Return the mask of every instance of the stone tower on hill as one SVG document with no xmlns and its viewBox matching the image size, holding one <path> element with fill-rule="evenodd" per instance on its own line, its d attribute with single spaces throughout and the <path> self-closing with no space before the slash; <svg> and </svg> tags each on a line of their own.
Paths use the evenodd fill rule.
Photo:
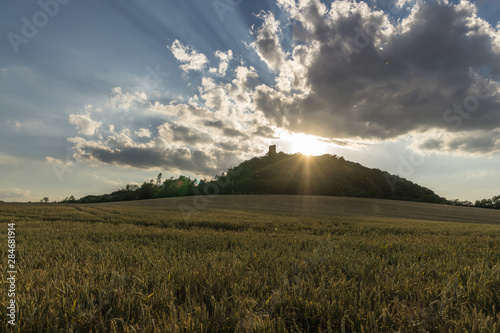
<svg viewBox="0 0 500 333">
<path fill-rule="evenodd" d="M 271 145 L 270 144 L 269 149 L 268 155 L 271 156 L 276 154 L 276 145 Z"/>
</svg>

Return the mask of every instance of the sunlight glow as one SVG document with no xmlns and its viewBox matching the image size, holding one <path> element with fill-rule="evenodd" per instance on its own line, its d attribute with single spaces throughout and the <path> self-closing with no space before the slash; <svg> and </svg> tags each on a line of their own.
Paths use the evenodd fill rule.
<svg viewBox="0 0 500 333">
<path fill-rule="evenodd" d="M 299 153 L 310 156 L 315 156 L 325 154 L 331 150 L 332 146 L 330 143 L 326 142 L 319 137 L 314 136 L 301 133 L 294 133 L 283 139 L 290 142 L 291 146 L 291 153 Z"/>
</svg>

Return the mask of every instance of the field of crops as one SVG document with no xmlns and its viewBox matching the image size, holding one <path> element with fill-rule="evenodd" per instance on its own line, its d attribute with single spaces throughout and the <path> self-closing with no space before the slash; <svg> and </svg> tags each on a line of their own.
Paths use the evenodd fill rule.
<svg viewBox="0 0 500 333">
<path fill-rule="evenodd" d="M 90 205 L 36 204 L 0 204 L 1 231 L 0 262 L 3 283 L 7 287 L 7 229 L 9 223 L 16 223 L 16 300 L 17 304 L 16 327 L 6 322 L 8 298 L 5 286 L 0 293 L 2 311 L 1 330 L 17 332 L 294 332 L 500 332 L 500 211 L 379 200 L 272 196 L 218 196 L 201 198 L 178 198 Z"/>
</svg>

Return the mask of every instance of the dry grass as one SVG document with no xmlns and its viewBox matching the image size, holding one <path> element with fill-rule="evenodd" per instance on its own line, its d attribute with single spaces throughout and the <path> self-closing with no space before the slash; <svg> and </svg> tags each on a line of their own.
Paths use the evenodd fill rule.
<svg viewBox="0 0 500 333">
<path fill-rule="evenodd" d="M 15 222 L 17 231 L 18 295 L 19 311 L 16 332 L 221 332 L 273 331 L 285 332 L 500 332 L 500 226 L 411 220 L 399 218 L 297 213 L 208 208 L 186 220 L 175 206 L 162 206 L 134 203 L 133 208 L 123 205 L 0 205 L 0 218 L 4 232 L 8 222 Z M 6 271 L 6 241 L 0 249 L 2 273 Z M 4 290 L 0 295 L 1 307 L 6 308 L 7 294 Z M 5 322 L 1 330 L 12 330 Z"/>
</svg>

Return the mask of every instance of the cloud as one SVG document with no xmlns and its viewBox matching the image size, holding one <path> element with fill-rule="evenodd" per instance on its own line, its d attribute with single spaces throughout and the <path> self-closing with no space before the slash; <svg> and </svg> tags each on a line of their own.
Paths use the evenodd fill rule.
<svg viewBox="0 0 500 333">
<path fill-rule="evenodd" d="M 193 71 L 201 71 L 205 67 L 208 62 L 207 57 L 203 54 L 199 53 L 190 46 L 185 46 L 183 43 L 176 39 L 170 47 L 167 46 L 177 60 L 183 64 L 179 67 L 186 72 Z"/>
<path fill-rule="evenodd" d="M 273 129 L 269 127 L 265 126 L 258 126 L 256 130 L 251 134 L 258 137 L 263 137 L 276 139 L 278 137 L 274 136 L 276 135 Z"/>
<path fill-rule="evenodd" d="M 109 179 L 101 175 L 98 175 L 94 174 L 93 177 L 94 178 L 99 181 L 110 185 L 116 188 L 117 188 L 124 185 L 123 182 Z"/>
<path fill-rule="evenodd" d="M 100 126 L 92 139 L 77 136 L 68 139 L 75 154 L 75 159 L 82 162 L 100 163 L 144 169 L 159 169 L 172 172 L 186 172 L 212 176 L 236 164 L 242 160 L 261 153 L 266 145 L 262 138 L 249 139 L 252 133 L 260 127 L 266 128 L 252 116 L 245 115 L 246 109 L 240 109 L 241 105 L 229 97 L 236 87 L 231 83 L 220 85 L 213 83 L 207 83 L 206 91 L 202 90 L 201 94 L 211 94 L 214 89 L 227 109 L 218 109 L 215 113 L 206 107 L 172 102 L 164 105 L 158 101 L 145 101 L 142 105 L 136 104 L 131 107 L 130 114 L 137 110 L 142 112 L 144 118 L 134 117 L 115 117 L 114 122 L 108 118 L 109 126 Z M 106 117 L 107 110 L 91 115 L 95 117 Z M 244 90 L 240 90 L 239 94 L 244 94 Z M 51 157 L 50 162 L 57 163 Z M 121 91 L 122 96 L 128 92 Z M 207 100 L 213 97 L 204 96 Z M 237 89 L 244 89 L 240 85 Z M 230 113 L 233 117 L 226 117 Z"/>
<path fill-rule="evenodd" d="M 473 4 L 463 1 L 456 5 L 446 2 L 428 2 L 415 4 L 407 17 L 395 22 L 382 11 L 370 8 L 366 2 L 334 1 L 328 8 L 318 0 L 299 1 L 279 0 L 278 3 L 289 20 L 282 23 L 270 13 L 261 14 L 262 26 L 253 30 L 255 42 L 251 44 L 261 59 L 274 72 L 275 85 L 257 85 L 252 96 L 255 110 L 261 112 L 277 126 L 296 132 L 302 132 L 328 138 L 382 140 L 394 138 L 416 131 L 423 132 L 433 129 L 440 129 L 448 132 L 489 131 L 500 128 L 500 91 L 499 86 L 500 64 L 499 31 L 477 16 L 477 10 Z M 293 41 L 290 51 L 282 40 L 287 40 L 290 36 L 283 36 L 285 25 L 293 26 Z M 462 104 L 462 115 L 454 108 L 454 104 Z M 400 1 L 399 5 L 410 5 L 407 1 Z M 467 104 L 473 111 L 466 111 Z"/>
<path fill-rule="evenodd" d="M 54 158 L 50 156 L 46 156 L 45 160 L 46 162 L 47 163 L 52 165 L 63 166 L 72 167 L 74 163 L 73 161 L 69 160 L 69 159 L 65 162 L 59 159 Z"/>
<path fill-rule="evenodd" d="M 246 137 L 248 138 L 246 134 L 241 131 L 234 128 L 228 126 L 225 122 L 221 120 L 217 120 L 213 121 L 208 120 L 203 122 L 204 126 L 215 128 L 221 130 L 223 134 L 227 137 Z"/>
<path fill-rule="evenodd" d="M 352 147 L 404 137 L 414 149 L 455 154 L 487 154 L 499 151 L 497 133 L 500 129 L 500 103 L 498 31 L 477 16 L 474 5 L 463 1 L 457 5 L 441 2 L 399 1 L 398 6 L 412 8 L 398 21 L 362 2 L 339 0 L 326 5 L 317 0 L 296 1 L 278 0 L 282 15 L 262 12 L 258 16 L 263 23 L 251 31 L 255 41 L 249 45 L 270 70 L 263 74 L 242 61 L 231 69 L 229 63 L 234 57 L 232 50 L 215 52 L 217 64 L 210 66 L 206 56 L 176 39 L 169 48 L 184 72 L 201 71 L 197 87 L 193 80 L 194 95 L 166 102 L 155 96 L 114 87 L 107 107 L 90 106 L 83 115 L 70 115 L 70 121 L 86 138 L 80 136 L 70 138 L 77 160 L 148 169 L 176 170 L 207 175 L 219 172 L 245 159 L 265 152 L 270 141 L 283 138 L 283 134 L 311 134 L 329 144 Z M 120 117 L 108 115 L 120 108 Z"/>
<path fill-rule="evenodd" d="M 0 155 L 0 165 L 6 165 L 10 163 L 11 162 L 11 158 L 9 156 L 5 155 Z"/>
<path fill-rule="evenodd" d="M 207 120 L 202 123 L 206 126 L 211 127 L 212 127 L 216 128 L 221 129 L 225 127 L 225 123 L 221 120 Z"/>
<path fill-rule="evenodd" d="M 69 122 L 73 125 L 75 125 L 79 133 L 89 136 L 94 135 L 98 129 L 102 124 L 101 122 L 95 121 L 90 118 L 90 115 L 86 114 L 76 115 L 78 114 L 71 114 L 69 117 Z"/>
<path fill-rule="evenodd" d="M 269 12 L 270 13 L 262 13 L 257 16 L 263 20 L 261 28 L 252 32 L 255 37 L 255 41 L 250 44 L 256 51 L 260 57 L 268 66 L 272 71 L 278 71 L 285 60 L 286 55 L 281 47 L 278 34 L 281 33 L 280 22 L 276 20 L 273 13 Z"/>
<path fill-rule="evenodd" d="M 6 189 L 0 189 L 0 199 L 3 200 L 19 200 L 28 198 L 30 196 L 30 192 L 31 191 L 17 188 L 8 188 Z"/>
<path fill-rule="evenodd" d="M 148 99 L 147 93 L 137 91 L 136 93 L 124 92 L 121 87 L 114 87 L 112 90 L 113 96 L 111 99 L 111 105 L 115 108 L 119 109 L 128 110 L 137 105 L 144 105 Z M 94 110 L 92 105 L 90 109 L 86 106 L 87 111 Z M 95 109 L 95 111 L 100 112 L 100 109 Z"/>
<path fill-rule="evenodd" d="M 115 145 L 114 147 L 102 142 L 91 141 L 77 137 L 68 139 L 73 142 L 80 158 L 85 161 L 96 162 L 100 162 L 108 164 L 146 169 L 156 169 L 160 168 L 164 170 L 171 171 L 191 172 L 203 175 L 212 175 L 220 171 L 220 164 L 226 164 L 225 168 L 231 166 L 237 158 L 233 152 L 226 152 L 219 148 L 203 149 L 171 146 L 161 138 L 153 140 L 147 144 L 136 144 L 125 146 Z"/>
<path fill-rule="evenodd" d="M 490 132 L 480 131 L 475 131 L 459 133 L 441 133 L 433 132 L 420 139 L 416 144 L 417 148 L 423 151 L 432 151 L 442 153 L 452 153 L 466 155 L 480 155 L 500 153 L 500 130 L 495 130 Z"/>
<path fill-rule="evenodd" d="M 212 141 L 209 135 L 190 127 L 169 123 L 165 123 L 158 127 L 158 133 L 160 137 L 171 143 L 178 143 L 186 144 L 191 146 L 202 145 L 206 145 Z"/>
<path fill-rule="evenodd" d="M 215 67 L 210 68 L 210 72 L 216 74 L 221 77 L 225 76 L 227 70 L 229 66 L 229 62 L 233 59 L 233 54 L 232 50 L 229 50 L 225 53 L 221 51 L 217 50 L 214 55 L 220 60 L 219 67 L 217 68 L 213 68 Z"/>
<path fill-rule="evenodd" d="M 152 135 L 150 130 L 146 128 L 140 128 L 139 130 L 134 132 L 135 135 L 139 137 L 141 137 L 150 138 L 151 136 Z"/>
<path fill-rule="evenodd" d="M 261 73 L 242 61 L 230 69 L 229 62 L 235 58 L 231 50 L 214 52 L 219 64 L 210 66 L 206 56 L 176 39 L 169 48 L 184 72 L 201 71 L 198 86 L 193 80 L 194 95 L 166 102 L 154 96 L 139 92 L 130 92 L 118 87 L 113 90 L 107 109 L 92 106 L 82 115 L 70 115 L 70 121 L 83 136 L 70 138 L 78 160 L 145 169 L 179 170 L 207 175 L 222 171 L 244 159 L 263 153 L 272 139 L 283 138 L 283 134 L 311 134 L 328 144 L 355 147 L 387 140 L 406 138 L 413 149 L 461 154 L 489 154 L 499 151 L 500 111 L 500 62 L 497 30 L 478 17 L 474 5 L 464 1 L 457 5 L 444 2 L 399 1 L 398 6 L 412 9 L 397 21 L 383 11 L 372 8 L 367 3 L 341 0 L 326 5 L 317 0 L 278 0 L 281 15 L 263 12 L 258 15 L 263 23 L 251 31 L 255 41 L 249 45 L 268 68 L 268 73 Z M 124 110 L 121 117 L 105 117 L 118 108 Z"/>
</svg>

